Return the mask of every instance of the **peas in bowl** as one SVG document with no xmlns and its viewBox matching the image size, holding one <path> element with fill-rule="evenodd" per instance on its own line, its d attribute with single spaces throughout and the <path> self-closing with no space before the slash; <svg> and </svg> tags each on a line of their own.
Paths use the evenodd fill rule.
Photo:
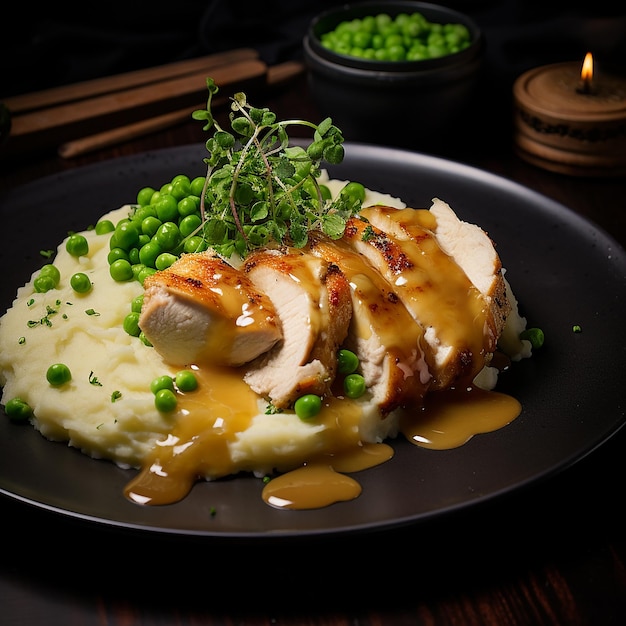
<svg viewBox="0 0 626 626">
<path fill-rule="evenodd" d="M 410 13 L 402 12 L 392 17 L 389 13 L 385 12 L 344 20 L 332 29 L 319 35 L 321 45 L 332 52 L 348 56 L 378 61 L 419 61 L 441 57 L 459 52 L 470 46 L 472 38 L 469 28 L 465 24 L 457 22 L 433 22 L 426 18 L 422 12 L 414 11 Z"/>
<path fill-rule="evenodd" d="M 391 145 L 420 150 L 429 150 L 449 137 L 456 138 L 459 125 L 467 123 L 477 99 L 484 57 L 484 39 L 481 29 L 469 16 L 444 6 L 406 0 L 370 1 L 341 5 L 321 13 L 312 20 L 303 41 L 304 60 L 307 66 L 310 91 L 320 113 L 331 118 L 342 131 L 346 140 Z"/>
</svg>

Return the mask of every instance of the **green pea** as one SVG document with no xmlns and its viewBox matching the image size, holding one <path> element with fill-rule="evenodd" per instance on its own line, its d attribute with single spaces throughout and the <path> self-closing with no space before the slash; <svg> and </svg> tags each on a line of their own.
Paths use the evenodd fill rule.
<svg viewBox="0 0 626 626">
<path fill-rule="evenodd" d="M 46 378 L 50 385 L 57 387 L 65 384 L 70 381 L 72 377 L 71 372 L 68 366 L 62 363 L 56 363 L 49 367 L 46 373 Z"/>
<path fill-rule="evenodd" d="M 141 206 L 145 206 L 151 203 L 151 199 L 156 191 L 154 188 L 148 186 L 139 190 L 137 197 L 137 204 Z"/>
<path fill-rule="evenodd" d="M 140 313 L 132 311 L 126 315 L 123 322 L 123 327 L 125 331 L 131 336 L 138 337 L 141 331 L 139 327 L 139 321 Z"/>
<path fill-rule="evenodd" d="M 155 273 L 156 269 L 150 267 L 146 267 L 140 271 L 137 277 L 138 282 L 142 285 L 143 285 L 146 278 L 147 277 Z"/>
<path fill-rule="evenodd" d="M 178 212 L 181 217 L 185 217 L 194 214 L 199 211 L 200 203 L 200 197 L 192 195 L 188 195 L 180 200 L 178 203 Z"/>
<path fill-rule="evenodd" d="M 66 245 L 66 249 L 69 254 L 75 257 L 78 257 L 87 255 L 89 251 L 89 245 L 86 237 L 80 234 L 74 234 L 67 238 Z"/>
<path fill-rule="evenodd" d="M 54 279 L 50 276 L 42 275 L 36 277 L 33 281 L 33 285 L 35 292 L 40 293 L 45 293 L 55 288 L 56 286 Z"/>
<path fill-rule="evenodd" d="M 186 237 L 194 233 L 198 230 L 202 223 L 200 216 L 194 213 L 186 216 L 180 221 L 179 226 L 179 230 L 182 237 Z"/>
<path fill-rule="evenodd" d="M 114 231 L 115 227 L 112 221 L 107 219 L 105 219 L 97 222 L 95 227 L 95 231 L 97 235 L 102 235 L 110 233 Z"/>
<path fill-rule="evenodd" d="M 115 234 L 118 247 L 128 250 L 138 245 L 139 233 L 135 225 L 131 222 L 119 222 L 115 229 Z"/>
<path fill-rule="evenodd" d="M 152 347 L 152 344 L 146 336 L 144 332 L 142 331 L 141 330 L 139 337 L 140 341 L 145 345 L 149 347 Z"/>
<path fill-rule="evenodd" d="M 385 41 L 385 47 L 388 49 L 392 48 L 396 46 L 403 46 L 404 41 L 403 37 L 398 33 L 392 32 L 386 36 Z"/>
<path fill-rule="evenodd" d="M 109 265 L 113 264 L 113 263 L 119 259 L 129 260 L 129 256 L 127 251 L 120 247 L 113 247 L 109 252 L 107 256 L 107 260 Z"/>
<path fill-rule="evenodd" d="M 191 253 L 202 252 L 208 248 L 206 241 L 200 236 L 192 236 L 185 239 L 183 248 L 185 253 Z"/>
<path fill-rule="evenodd" d="M 170 251 L 176 247 L 181 241 L 181 235 L 177 224 L 170 221 L 166 221 L 160 226 L 155 235 L 154 238 L 163 251 Z"/>
<path fill-rule="evenodd" d="M 110 276 L 117 282 L 122 282 L 130 280 L 134 278 L 133 272 L 131 264 L 128 260 L 124 259 L 117 259 L 111 264 L 109 268 Z"/>
<path fill-rule="evenodd" d="M 25 422 L 33 415 L 33 411 L 29 404 L 20 398 L 16 397 L 8 401 L 5 406 L 5 413 L 10 420 L 16 422 Z"/>
<path fill-rule="evenodd" d="M 170 222 L 178 218 L 178 200 L 172 195 L 168 193 L 164 193 L 155 204 L 157 217 L 163 222 Z"/>
<path fill-rule="evenodd" d="M 46 264 L 40 269 L 39 276 L 47 276 L 51 277 L 54 282 L 55 286 L 59 283 L 60 279 L 60 271 L 55 265 L 51 264 Z"/>
<path fill-rule="evenodd" d="M 346 349 L 340 349 L 338 353 L 338 363 L 337 370 L 339 374 L 345 375 L 354 373 L 357 369 L 359 365 L 359 357 L 353 352 Z"/>
<path fill-rule="evenodd" d="M 172 391 L 168 389 L 160 389 L 155 395 L 155 405 L 156 409 L 160 412 L 167 413 L 172 412 L 176 408 L 177 404 L 177 399 L 176 394 Z"/>
<path fill-rule="evenodd" d="M 206 180 L 204 176 L 200 176 L 194 178 L 191 182 L 191 194 L 198 197 L 202 197 L 203 188 L 204 190 L 205 180 Z"/>
<path fill-rule="evenodd" d="M 131 302 L 131 311 L 140 313 L 143 305 L 144 295 L 143 293 L 135 297 Z"/>
<path fill-rule="evenodd" d="M 355 198 L 362 202 L 365 200 L 365 187 L 360 183 L 352 181 L 346 184 L 342 189 L 340 193 L 349 197 Z"/>
<path fill-rule="evenodd" d="M 300 397 L 295 401 L 294 406 L 295 413 L 301 420 L 305 421 L 313 418 L 319 414 L 321 410 L 322 402 L 319 396 L 312 394 L 307 394 Z"/>
<path fill-rule="evenodd" d="M 388 59 L 395 62 L 402 61 L 406 59 L 406 52 L 404 46 L 400 45 L 395 45 L 387 48 L 388 55 Z"/>
<path fill-rule="evenodd" d="M 168 252 L 163 253 L 159 254 L 155 261 L 155 268 L 160 271 L 166 269 L 179 259 L 178 257 Z"/>
<path fill-rule="evenodd" d="M 142 221 L 141 226 L 142 233 L 149 237 L 153 237 L 156 233 L 158 229 L 162 224 L 162 221 L 155 216 L 148 216 Z"/>
<path fill-rule="evenodd" d="M 185 392 L 193 391 L 197 389 L 198 385 L 198 381 L 196 376 L 194 372 L 190 370 L 182 370 L 177 372 L 175 376 L 175 382 L 176 386 L 180 391 Z"/>
<path fill-rule="evenodd" d="M 142 263 L 137 263 L 131 264 L 131 266 L 132 270 L 134 279 L 140 282 L 140 275 L 142 271 L 146 269 L 146 266 Z"/>
<path fill-rule="evenodd" d="M 365 393 L 366 387 L 365 381 L 362 375 L 353 373 L 348 375 L 344 380 L 344 391 L 347 397 L 354 399 L 361 397 Z"/>
<path fill-rule="evenodd" d="M 152 240 L 141 248 L 139 252 L 139 256 L 140 262 L 144 264 L 147 267 L 155 268 L 156 259 L 163 251 L 161 247 L 156 240 Z"/>
<path fill-rule="evenodd" d="M 157 211 L 151 205 L 147 205 L 142 207 L 137 207 L 132 214 L 130 223 L 131 223 L 136 227 L 138 231 L 141 231 L 141 223 L 146 217 L 155 216 Z"/>
<path fill-rule="evenodd" d="M 86 273 L 79 272 L 72 275 L 70 279 L 70 285 L 75 292 L 80 293 L 85 293 L 89 292 L 92 288 L 92 283 Z"/>
<path fill-rule="evenodd" d="M 167 389 L 174 392 L 174 380 L 172 376 L 164 375 L 156 378 L 151 381 L 150 385 L 150 389 L 152 393 L 156 395 L 157 392 L 163 389 Z"/>
<path fill-rule="evenodd" d="M 178 200 L 187 197 L 191 192 L 191 185 L 190 180 L 187 176 L 183 175 L 179 175 L 172 180 L 172 186 L 171 195 Z"/>
<path fill-rule="evenodd" d="M 539 328 L 528 328 L 520 333 L 520 339 L 528 340 L 531 344 L 533 349 L 539 349 L 543 344 L 545 339 L 543 330 Z"/>
<path fill-rule="evenodd" d="M 45 264 L 40 270 L 38 276 L 34 279 L 33 283 L 35 291 L 39 293 L 44 293 L 56 287 L 60 280 L 60 272 L 57 267 L 52 264 Z"/>
<path fill-rule="evenodd" d="M 132 266 L 140 263 L 139 251 L 139 247 L 134 247 L 129 250 L 128 255 L 128 259 Z"/>
<path fill-rule="evenodd" d="M 356 47 L 362 49 L 366 49 L 371 45 L 372 37 L 371 32 L 362 31 L 354 33 L 352 44 Z"/>
</svg>

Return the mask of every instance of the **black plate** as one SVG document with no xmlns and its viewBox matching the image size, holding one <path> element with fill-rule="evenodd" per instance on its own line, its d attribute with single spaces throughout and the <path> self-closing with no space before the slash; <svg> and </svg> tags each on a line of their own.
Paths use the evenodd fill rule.
<svg viewBox="0 0 626 626">
<path fill-rule="evenodd" d="M 123 488 L 135 472 L 123 470 L 108 462 L 92 460 L 63 444 L 48 442 L 31 427 L 11 424 L 8 419 L 0 419 L 0 494 L 50 511 L 112 527 L 174 534 L 253 539 L 330 534 L 387 529 L 451 513 L 515 490 L 563 470 L 598 447 L 623 425 L 625 400 L 621 353 L 626 345 L 626 252 L 611 237 L 563 206 L 510 181 L 464 165 L 412 152 L 348 143 L 345 162 L 329 169 L 333 177 L 360 181 L 371 188 L 401 197 L 412 207 L 429 207 L 433 196 L 447 201 L 462 219 L 480 224 L 494 238 L 523 314 L 546 332 L 546 344 L 533 358 L 519 363 L 501 377 L 499 388 L 517 397 L 524 407 L 521 416 L 503 430 L 475 437 L 463 447 L 448 451 L 425 450 L 400 439 L 393 444 L 397 454 L 389 463 L 357 474 L 364 491 L 356 500 L 313 511 L 280 511 L 268 506 L 261 501 L 262 481 L 246 477 L 197 484 L 184 502 L 161 507 L 140 507 L 124 499 Z M 4 311 L 11 303 L 16 291 L 42 263 L 38 250 L 52 248 L 71 230 L 84 229 L 104 212 L 133 201 L 140 186 L 160 186 L 177 174 L 202 175 L 205 146 L 193 145 L 118 159 L 43 179 L 6 194 L 1 205 L 0 267 L 11 269 L 0 283 L 0 305 Z M 582 326 L 582 333 L 573 333 L 574 324 Z"/>
</svg>

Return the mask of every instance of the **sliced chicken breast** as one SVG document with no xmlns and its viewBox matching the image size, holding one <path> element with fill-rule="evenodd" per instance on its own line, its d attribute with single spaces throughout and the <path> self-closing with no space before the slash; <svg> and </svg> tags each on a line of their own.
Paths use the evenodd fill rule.
<svg viewBox="0 0 626 626">
<path fill-rule="evenodd" d="M 249 279 L 270 298 L 281 321 L 283 337 L 269 352 L 252 363 L 243 378 L 255 392 L 267 399 L 277 408 L 288 408 L 300 396 L 309 393 L 323 395 L 328 394 L 336 373 L 337 351 L 346 336 L 352 313 L 350 286 L 337 266 L 300 249 L 254 251 L 245 260 L 244 271 Z"/>
<path fill-rule="evenodd" d="M 351 290 L 353 315 L 344 345 L 359 356 L 360 370 L 365 379 L 367 390 L 383 416 L 400 407 L 413 403 L 420 405 L 432 379 L 424 355 L 424 341 L 422 329 L 411 316 L 390 285 L 362 254 L 357 253 L 345 242 L 332 240 L 318 232 L 309 234 L 309 243 L 312 253 L 338 266 L 348 280 Z"/>
<path fill-rule="evenodd" d="M 495 349 L 497 338 L 489 322 L 489 306 L 482 294 L 474 285 L 453 258 L 442 250 L 430 226 L 434 218 L 426 212 L 421 216 L 426 222 L 425 226 L 412 225 L 411 236 L 399 237 L 375 226 L 369 219 L 381 214 L 387 219 L 381 207 L 371 207 L 361 211 L 361 218 L 350 218 L 343 238 L 356 251 L 364 255 L 380 272 L 404 304 L 415 321 L 421 325 L 428 347 L 427 361 L 433 376 L 432 390 L 441 389 L 458 384 L 469 384 L 477 373 L 483 368 L 490 355 Z M 393 211 L 415 211 L 412 209 L 387 209 Z"/>
<path fill-rule="evenodd" d="M 380 229 L 401 240 L 420 238 L 425 227 L 429 228 L 434 234 L 441 249 L 452 258 L 464 271 L 472 283 L 484 296 L 489 306 L 491 315 L 486 321 L 492 326 L 492 332 L 498 337 L 502 331 L 511 308 L 507 296 L 501 261 L 493 242 L 486 232 L 477 225 L 460 220 L 448 204 L 435 197 L 429 210 L 404 209 L 399 211 L 393 207 L 379 206 L 365 208 L 360 214 Z"/>
<path fill-rule="evenodd" d="M 146 277 L 144 299 L 139 324 L 147 338 L 166 361 L 180 366 L 203 362 L 220 365 L 238 366 L 253 360 L 273 347 L 282 337 L 280 322 L 270 299 L 257 288 L 243 272 L 234 268 L 220 258 L 206 253 L 184 255 L 167 269 Z"/>
</svg>

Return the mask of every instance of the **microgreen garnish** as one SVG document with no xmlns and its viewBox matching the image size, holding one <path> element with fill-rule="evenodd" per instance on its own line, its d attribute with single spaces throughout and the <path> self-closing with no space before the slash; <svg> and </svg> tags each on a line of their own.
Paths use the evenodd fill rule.
<svg viewBox="0 0 626 626">
<path fill-rule="evenodd" d="M 111 394 L 111 402 L 113 403 L 120 399 L 122 396 L 122 394 L 118 389 Z"/>
<path fill-rule="evenodd" d="M 40 255 L 43 257 L 48 259 L 52 257 L 54 253 L 54 250 L 40 250 Z"/>
<path fill-rule="evenodd" d="M 232 132 L 222 129 L 211 113 L 212 98 L 219 90 L 213 79 L 207 78 L 207 86 L 209 93 L 206 109 L 193 111 L 192 118 L 205 122 L 204 130 L 213 130 L 213 136 L 205 143 L 210 156 L 204 159 L 208 170 L 201 200 L 202 234 L 209 246 L 226 258 L 236 253 L 243 258 L 252 250 L 272 243 L 300 247 L 306 246 L 309 231 L 319 229 L 334 239 L 341 238 L 345 229 L 346 220 L 360 210 L 361 202 L 353 197 L 342 195 L 334 201 L 324 199 L 317 180 L 321 174 L 321 163 L 338 164 L 344 159 L 343 135 L 328 117 L 318 125 L 301 119 L 277 121 L 275 114 L 266 108 L 257 108 L 250 105 L 244 93 L 237 93 L 231 99 L 230 121 Z M 313 130 L 313 140 L 307 148 L 289 145 L 289 126 L 304 126 Z"/>
<path fill-rule="evenodd" d="M 89 316 L 99 316 L 100 314 L 92 308 L 85 310 L 85 313 Z"/>
</svg>

